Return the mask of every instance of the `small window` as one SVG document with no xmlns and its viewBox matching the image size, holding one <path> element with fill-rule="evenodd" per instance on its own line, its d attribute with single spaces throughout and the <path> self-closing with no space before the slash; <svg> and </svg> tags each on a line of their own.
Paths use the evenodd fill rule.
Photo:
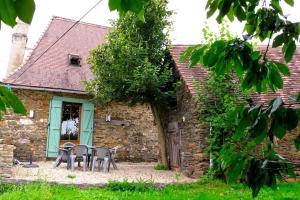
<svg viewBox="0 0 300 200">
<path fill-rule="evenodd" d="M 81 59 L 79 55 L 73 54 L 69 54 L 69 64 L 75 66 L 80 66 L 80 61 Z"/>
</svg>

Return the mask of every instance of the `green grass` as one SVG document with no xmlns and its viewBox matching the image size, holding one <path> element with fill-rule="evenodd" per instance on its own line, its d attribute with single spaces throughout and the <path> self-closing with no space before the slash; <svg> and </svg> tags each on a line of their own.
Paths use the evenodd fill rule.
<svg viewBox="0 0 300 200">
<path fill-rule="evenodd" d="M 189 199 L 210 200 L 225 200 L 232 199 L 236 200 L 241 199 L 251 199 L 251 191 L 243 185 L 236 185 L 230 186 L 218 181 L 213 181 L 209 182 L 180 185 L 171 185 L 161 190 L 153 189 L 151 183 L 146 182 L 142 182 L 131 187 L 128 182 L 124 183 L 111 182 L 109 186 L 105 189 L 94 188 L 86 189 L 78 189 L 77 187 L 73 186 L 50 185 L 42 182 L 23 185 L 0 184 L 0 199 L 3 200 L 58 200 L 62 199 L 67 200 L 75 200 L 73 199 L 88 200 L 104 199 L 115 200 L 131 200 L 160 199 L 185 200 Z M 256 199 L 261 200 L 295 200 L 300 199 L 300 182 L 296 183 L 291 183 L 279 184 L 276 190 L 274 190 L 267 188 L 263 188 L 259 195 Z"/>
</svg>

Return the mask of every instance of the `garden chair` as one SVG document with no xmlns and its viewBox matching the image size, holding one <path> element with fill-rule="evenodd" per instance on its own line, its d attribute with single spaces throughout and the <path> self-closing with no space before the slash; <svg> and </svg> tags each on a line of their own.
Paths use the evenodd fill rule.
<svg viewBox="0 0 300 200">
<path fill-rule="evenodd" d="M 101 167 L 105 173 L 106 172 L 109 171 L 111 158 L 111 154 L 109 149 L 107 148 L 102 147 L 98 147 L 94 149 L 94 154 L 92 160 L 92 172 L 94 172 L 95 165 L 98 160 L 98 167 L 99 171 L 101 171 Z"/>
<path fill-rule="evenodd" d="M 80 167 L 80 163 L 82 160 L 83 164 L 83 171 L 86 171 L 87 162 L 88 152 L 88 146 L 86 145 L 77 145 L 72 148 L 70 157 L 71 163 L 71 170 L 74 171 L 75 163 L 76 160 L 78 163 L 78 167 Z"/>
<path fill-rule="evenodd" d="M 57 167 L 63 162 L 67 163 L 67 169 L 69 169 L 70 165 L 70 151 L 75 145 L 73 143 L 69 142 L 65 143 L 64 143 L 62 148 L 58 148 L 58 155 L 56 159 L 53 168 Z"/>
<path fill-rule="evenodd" d="M 116 146 L 110 149 L 111 157 L 110 157 L 112 165 L 113 165 L 114 169 L 118 169 L 117 168 L 115 157 L 116 154 L 119 149 L 119 146 Z"/>
</svg>

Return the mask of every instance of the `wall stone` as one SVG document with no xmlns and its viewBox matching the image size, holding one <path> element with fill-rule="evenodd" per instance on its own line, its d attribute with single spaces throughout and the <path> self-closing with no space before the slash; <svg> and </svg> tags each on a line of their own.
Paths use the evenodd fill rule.
<svg viewBox="0 0 300 200">
<path fill-rule="evenodd" d="M 119 146 L 120 150 L 117 155 L 119 160 L 130 161 L 157 161 L 159 156 L 158 143 L 158 132 L 150 107 L 146 104 L 129 107 L 123 103 L 113 103 L 104 107 L 95 106 L 94 121 L 93 145 L 109 147 Z M 21 116 L 16 114 L 10 113 L 4 116 L 4 120 L 0 122 L 0 138 L 4 139 L 6 143 L 17 146 L 14 152 L 16 158 L 23 161 L 28 160 L 31 153 L 34 161 L 41 160 L 45 160 L 48 129 L 49 103 L 52 96 L 59 96 L 86 99 L 90 97 L 86 95 L 26 90 L 21 90 L 15 89 L 14 91 L 24 104 L 27 110 L 35 110 L 35 117 L 32 119 L 27 116 Z M 111 115 L 113 121 L 122 122 L 120 124 L 109 122 L 105 122 L 105 115 Z M 121 125 L 123 121 L 125 124 Z"/>
<path fill-rule="evenodd" d="M 180 157 L 181 161 L 181 165 L 180 170 L 186 175 L 190 177 L 197 178 L 203 175 L 207 170 L 209 166 L 209 159 L 204 152 L 207 145 L 207 141 L 209 133 L 209 129 L 208 125 L 199 121 L 199 116 L 198 112 L 199 104 L 195 97 L 188 93 L 184 87 L 177 91 L 177 107 L 170 112 L 168 121 L 170 122 L 174 121 L 178 122 L 180 131 L 180 150 L 181 154 Z"/>
<path fill-rule="evenodd" d="M 0 139 L 0 179 L 3 178 L 10 178 L 12 174 L 13 158 L 13 151 L 15 148 L 15 146 L 11 145 L 5 144 L 3 139 Z"/>
<path fill-rule="evenodd" d="M 177 107 L 170 112 L 168 121 L 170 122 L 175 121 L 179 123 L 180 132 L 180 136 L 181 166 L 181 171 L 187 176 L 196 178 L 202 176 L 206 172 L 209 167 L 209 158 L 205 152 L 209 135 L 209 125 L 199 120 L 200 118 L 198 111 L 200 106 L 206 106 L 197 101 L 197 97 L 190 94 L 185 88 L 181 88 L 177 93 Z M 298 128 L 290 132 L 282 139 L 277 141 L 276 148 L 281 155 L 285 158 L 293 162 L 296 167 L 296 174 L 300 177 L 300 151 L 297 151 L 294 144 L 294 140 L 300 132 L 300 124 Z"/>
</svg>

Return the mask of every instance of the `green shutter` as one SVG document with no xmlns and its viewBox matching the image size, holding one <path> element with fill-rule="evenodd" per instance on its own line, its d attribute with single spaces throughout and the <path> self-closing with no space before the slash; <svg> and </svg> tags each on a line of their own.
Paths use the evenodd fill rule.
<svg viewBox="0 0 300 200">
<path fill-rule="evenodd" d="M 81 144 L 85 144 L 91 146 L 92 146 L 94 121 L 94 106 L 93 104 L 89 102 L 86 102 L 82 104 L 81 124 L 80 138 L 80 142 Z"/>
<path fill-rule="evenodd" d="M 53 97 L 51 100 L 50 104 L 49 115 L 48 134 L 47 149 L 47 157 L 55 157 L 57 156 L 60 139 L 61 118 L 62 110 L 62 97 Z"/>
</svg>

